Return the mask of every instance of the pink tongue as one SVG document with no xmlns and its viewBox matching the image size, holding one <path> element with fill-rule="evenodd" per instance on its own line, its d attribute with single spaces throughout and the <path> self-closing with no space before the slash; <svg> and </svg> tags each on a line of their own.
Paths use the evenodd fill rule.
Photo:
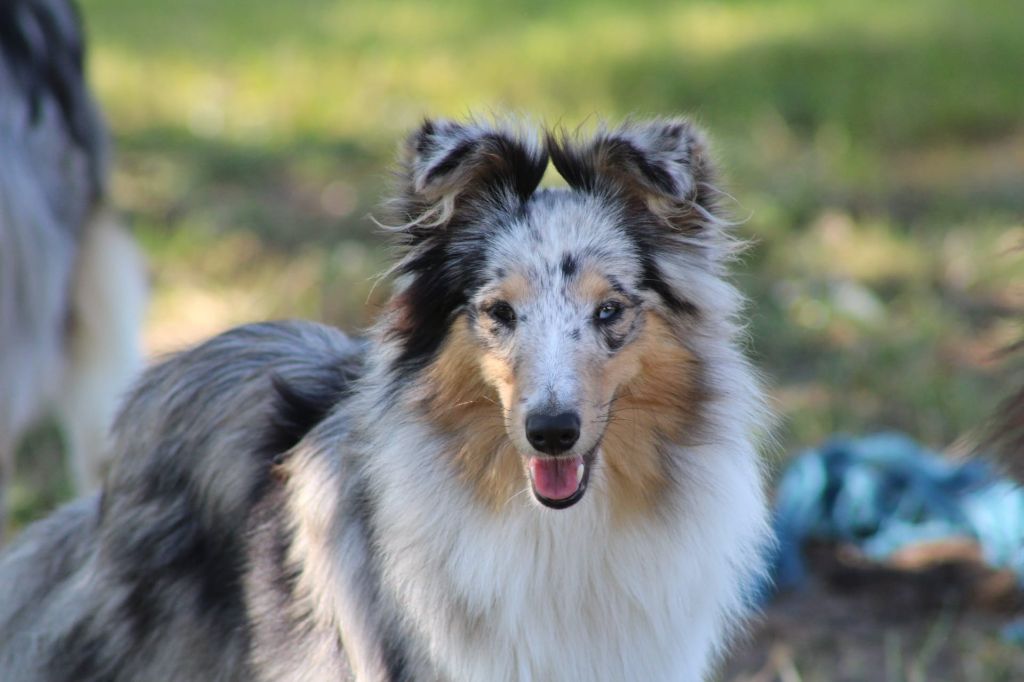
<svg viewBox="0 0 1024 682">
<path fill-rule="evenodd" d="M 530 458 L 529 466 L 535 490 L 542 496 L 551 500 L 561 500 L 569 497 L 577 491 L 581 482 L 578 473 L 583 460 L 581 456 L 575 457 L 565 457 L 554 459 Z"/>
</svg>

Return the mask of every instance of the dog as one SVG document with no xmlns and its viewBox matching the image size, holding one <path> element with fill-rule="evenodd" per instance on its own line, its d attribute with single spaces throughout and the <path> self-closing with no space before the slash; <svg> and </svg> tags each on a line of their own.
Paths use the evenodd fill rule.
<svg viewBox="0 0 1024 682">
<path fill-rule="evenodd" d="M 766 427 L 766 408 L 757 376 L 741 350 L 741 296 L 727 278 L 737 246 L 722 210 L 705 136 L 687 119 L 659 119 L 602 129 L 591 135 L 533 134 L 524 122 L 427 120 L 403 145 L 389 210 L 399 249 L 392 298 L 364 340 L 307 322 L 260 323 L 226 332 L 147 371 L 127 399 L 114 426 L 116 458 L 101 494 L 79 499 L 28 529 L 0 560 L 0 665 L 6 682 L 77 680 L 358 680 L 365 681 L 706 680 L 751 611 L 771 541 L 759 449 Z M 538 188 L 550 160 L 567 186 Z"/>
<path fill-rule="evenodd" d="M 141 365 L 139 334 L 145 299 L 145 270 L 137 247 L 106 206 L 108 141 L 100 115 L 84 81 L 82 33 L 75 8 L 63 0 L 6 0 L 0 4 L 0 301 L 0 536 L 4 526 L 4 489 L 11 480 L 15 448 L 26 431 L 49 413 L 55 413 L 64 428 L 74 480 L 80 492 L 98 487 L 108 432 L 120 395 Z"/>
</svg>

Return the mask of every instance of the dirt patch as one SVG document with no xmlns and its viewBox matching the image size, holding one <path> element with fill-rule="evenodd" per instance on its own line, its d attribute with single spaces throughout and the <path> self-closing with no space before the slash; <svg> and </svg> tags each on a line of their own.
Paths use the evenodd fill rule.
<svg viewBox="0 0 1024 682">
<path fill-rule="evenodd" d="M 748 641 L 738 648 L 720 677 L 731 682 L 963 682 L 1024 680 L 1024 646 L 1004 639 L 1000 630 L 1015 617 L 1024 616 L 1024 600 L 1012 575 L 985 568 L 971 543 L 958 541 L 920 548 L 883 565 L 873 563 L 845 548 L 815 547 L 808 552 L 813 576 L 801 590 L 778 596 L 766 609 L 760 622 L 752 628 Z"/>
</svg>

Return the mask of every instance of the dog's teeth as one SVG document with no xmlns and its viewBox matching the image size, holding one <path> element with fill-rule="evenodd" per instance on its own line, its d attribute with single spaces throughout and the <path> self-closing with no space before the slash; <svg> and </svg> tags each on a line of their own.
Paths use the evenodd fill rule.
<svg viewBox="0 0 1024 682">
<path fill-rule="evenodd" d="M 585 468 L 585 464 L 581 461 L 577 466 L 577 471 L 576 471 L 578 483 L 582 484 Z"/>
</svg>

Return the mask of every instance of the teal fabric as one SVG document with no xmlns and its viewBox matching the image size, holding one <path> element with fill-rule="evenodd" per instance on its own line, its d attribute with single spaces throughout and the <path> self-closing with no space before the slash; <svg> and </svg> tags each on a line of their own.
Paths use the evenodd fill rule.
<svg viewBox="0 0 1024 682">
<path fill-rule="evenodd" d="M 964 536 L 978 541 L 986 561 L 995 567 L 1013 570 L 1024 587 L 1024 490 L 999 474 L 991 464 L 978 458 L 959 462 L 946 459 L 901 434 L 884 433 L 858 438 L 836 438 L 797 457 L 786 469 L 777 491 L 775 524 L 779 543 L 774 572 L 775 584 L 782 589 L 798 587 L 806 577 L 800 547 L 809 539 L 836 540 L 856 545 L 872 558 L 883 559 L 901 549 L 917 543 Z"/>
</svg>

